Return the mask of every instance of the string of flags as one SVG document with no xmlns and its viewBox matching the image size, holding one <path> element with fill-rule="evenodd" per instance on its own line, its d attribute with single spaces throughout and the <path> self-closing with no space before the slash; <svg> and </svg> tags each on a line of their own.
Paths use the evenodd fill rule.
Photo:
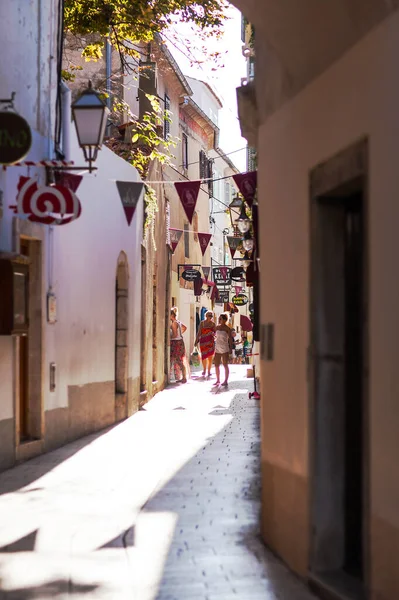
<svg viewBox="0 0 399 600">
<path fill-rule="evenodd" d="M 44 160 L 39 162 L 25 161 L 14 166 L 33 166 L 54 167 L 55 185 L 39 185 L 37 177 L 20 177 L 17 189 L 16 205 L 9 205 L 19 217 L 44 224 L 59 225 L 67 224 L 79 218 L 82 212 L 82 207 L 76 193 L 83 176 L 62 171 L 56 171 L 57 167 L 67 169 L 70 163 L 63 161 L 48 161 Z M 155 182 L 115 181 L 129 227 L 145 185 Z M 201 184 L 205 179 L 190 181 L 163 181 L 159 183 L 173 183 L 187 217 L 191 225 L 194 216 Z M 246 173 L 235 174 L 231 176 L 234 180 L 245 201 L 251 208 L 255 198 L 257 185 L 257 171 L 251 171 Z M 202 255 L 206 252 L 212 234 L 206 233 L 198 233 Z M 172 251 L 174 251 L 181 237 L 179 230 L 172 230 L 173 234 L 171 240 Z M 233 255 L 238 246 L 238 241 L 234 237 L 229 240 L 230 251 Z"/>
</svg>

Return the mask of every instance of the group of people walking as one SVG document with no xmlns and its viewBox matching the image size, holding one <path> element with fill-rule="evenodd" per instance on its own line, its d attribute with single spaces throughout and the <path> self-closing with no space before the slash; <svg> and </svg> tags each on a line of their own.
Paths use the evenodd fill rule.
<svg viewBox="0 0 399 600">
<path fill-rule="evenodd" d="M 215 364 L 216 380 L 214 386 L 221 385 L 226 387 L 228 385 L 229 371 L 229 356 L 232 354 L 234 342 L 234 330 L 228 326 L 228 314 L 222 313 L 218 319 L 218 326 L 214 321 L 214 315 L 212 311 L 208 311 L 205 315 L 205 319 L 200 323 L 194 345 L 199 346 L 203 368 L 202 376 L 211 377 L 211 370 L 213 359 Z M 178 312 L 176 307 L 171 309 L 171 367 L 174 371 L 176 381 L 183 383 L 187 383 L 188 371 L 188 365 L 183 338 L 183 334 L 186 328 L 178 319 Z M 223 364 L 224 372 L 224 379 L 222 384 L 220 380 L 220 368 Z"/>
</svg>

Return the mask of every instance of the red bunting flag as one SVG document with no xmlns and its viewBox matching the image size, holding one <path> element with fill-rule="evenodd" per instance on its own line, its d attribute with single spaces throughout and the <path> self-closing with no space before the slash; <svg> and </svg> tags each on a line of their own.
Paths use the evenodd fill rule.
<svg viewBox="0 0 399 600">
<path fill-rule="evenodd" d="M 228 279 L 230 271 L 230 269 L 229 267 L 221 266 L 223 267 L 219 267 L 220 273 L 223 279 L 226 280 Z"/>
<path fill-rule="evenodd" d="M 233 259 L 236 251 L 242 242 L 242 238 L 241 237 L 233 236 L 227 236 L 227 239 L 231 255 L 232 260 Z"/>
<path fill-rule="evenodd" d="M 209 275 L 210 271 L 210 267 L 208 266 L 203 266 L 202 269 L 205 279 L 206 280 L 208 280 Z"/>
<path fill-rule="evenodd" d="M 211 301 L 217 302 L 219 298 L 219 292 L 216 286 L 215 285 L 212 289 L 211 296 Z"/>
<path fill-rule="evenodd" d="M 199 243 L 203 257 L 206 251 L 210 240 L 212 236 L 212 234 L 206 233 L 200 233 L 199 231 L 198 235 Z"/>
<path fill-rule="evenodd" d="M 240 192 L 249 206 L 252 206 L 256 194 L 257 186 L 257 171 L 250 171 L 250 172 L 238 174 L 233 175 L 233 178 Z"/>
<path fill-rule="evenodd" d="M 116 183 L 123 207 L 128 225 L 130 226 L 132 220 L 139 200 L 142 192 L 144 188 L 144 183 L 140 182 L 124 181 L 116 181 Z"/>
<path fill-rule="evenodd" d="M 185 181 L 183 182 L 175 182 L 174 184 L 180 199 L 185 212 L 191 225 L 196 205 L 201 183 L 200 181 Z"/>
<path fill-rule="evenodd" d="M 235 291 L 237 296 L 240 292 L 241 294 L 241 292 L 243 288 L 240 286 L 235 286 Z"/>
<path fill-rule="evenodd" d="M 63 171 L 54 171 L 56 185 L 60 185 L 72 191 L 72 192 L 76 192 L 83 178 L 82 176 Z"/>
<path fill-rule="evenodd" d="M 181 238 L 183 231 L 181 230 L 170 228 L 170 243 L 172 250 L 173 254 Z"/>
</svg>

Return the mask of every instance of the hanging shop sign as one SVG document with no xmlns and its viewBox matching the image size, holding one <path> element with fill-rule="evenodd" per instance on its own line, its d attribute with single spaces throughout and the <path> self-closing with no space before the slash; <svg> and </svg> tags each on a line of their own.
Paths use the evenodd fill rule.
<svg viewBox="0 0 399 600">
<path fill-rule="evenodd" d="M 231 278 L 233 281 L 240 282 L 244 282 L 245 280 L 245 272 L 243 267 L 236 267 L 232 269 L 231 274 Z"/>
<path fill-rule="evenodd" d="M 18 185 L 17 205 L 10 206 L 14 211 L 18 217 L 24 218 L 34 222 L 50 225 L 62 225 L 67 224 L 76 219 L 81 215 L 81 206 L 79 200 L 74 192 L 67 188 L 59 185 L 53 186 L 39 186 L 36 179 L 21 176 Z"/>
<path fill-rule="evenodd" d="M 15 112 L 10 110 L 6 111 L 0 111 L 0 164 L 5 165 L 11 165 L 23 159 L 28 153 L 31 147 L 32 139 L 31 130 L 26 120 Z"/>
<path fill-rule="evenodd" d="M 231 283 L 231 268 L 223 266 L 219 267 L 213 267 L 213 279 L 216 285 L 219 286 L 229 286 Z"/>
<path fill-rule="evenodd" d="M 248 302 L 248 297 L 244 294 L 241 293 L 234 296 L 233 295 L 232 301 L 235 306 L 243 306 L 247 304 Z"/>
<path fill-rule="evenodd" d="M 186 269 L 182 274 L 181 276 L 184 280 L 189 282 L 193 282 L 198 279 L 202 279 L 201 276 L 200 272 L 196 269 Z"/>
<path fill-rule="evenodd" d="M 229 303 L 230 299 L 230 293 L 227 291 L 220 291 L 219 289 L 219 302 L 220 304 Z"/>
</svg>

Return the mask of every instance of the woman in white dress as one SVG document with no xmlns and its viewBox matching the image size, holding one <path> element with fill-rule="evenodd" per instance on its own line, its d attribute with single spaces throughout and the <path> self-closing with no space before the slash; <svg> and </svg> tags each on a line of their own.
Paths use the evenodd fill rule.
<svg viewBox="0 0 399 600">
<path fill-rule="evenodd" d="M 221 386 L 228 386 L 229 369 L 228 364 L 229 356 L 232 351 L 232 330 L 227 324 L 228 316 L 225 314 L 221 314 L 218 321 L 219 325 L 216 327 L 215 338 L 215 359 L 214 357 L 216 376 L 217 379 L 214 385 L 220 385 L 220 364 L 223 364 L 225 372 L 225 379 Z"/>
</svg>

